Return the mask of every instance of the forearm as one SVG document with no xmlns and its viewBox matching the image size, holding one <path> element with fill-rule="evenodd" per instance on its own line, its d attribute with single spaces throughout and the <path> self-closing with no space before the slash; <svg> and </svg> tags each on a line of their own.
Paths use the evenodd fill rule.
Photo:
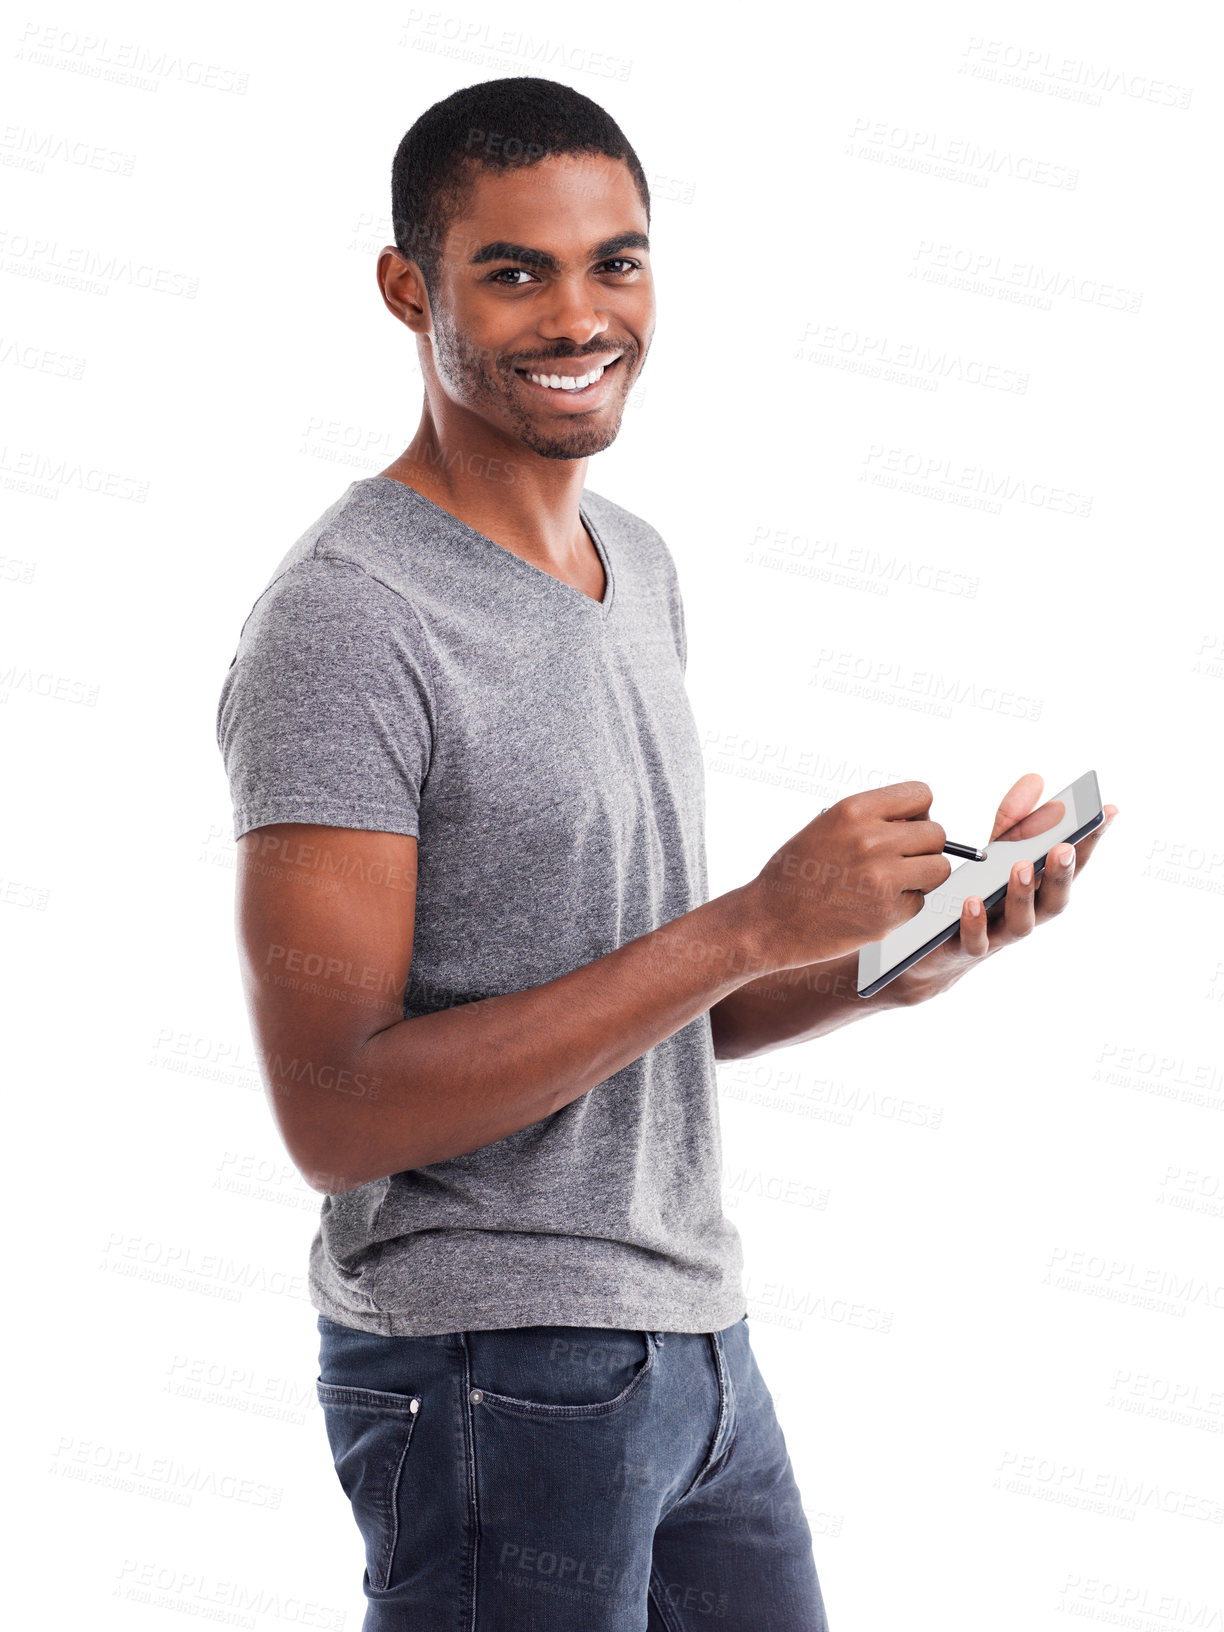
<svg viewBox="0 0 1224 1632">
<path fill-rule="evenodd" d="M 374 1033 L 358 1049 L 351 1068 L 377 1083 L 377 1096 L 355 1098 L 333 1111 L 301 1166 L 315 1189 L 336 1194 L 373 1179 L 467 1153 L 501 1139 L 563 1108 L 677 1031 L 767 967 L 756 942 L 749 894 L 738 888 L 546 984 L 406 1019 Z"/>
<path fill-rule="evenodd" d="M 833 960 L 777 971 L 746 982 L 711 1006 L 711 1022 L 716 1058 L 740 1059 L 821 1036 L 851 1022 L 903 1005 L 895 981 L 869 999 L 860 998 L 856 993 L 858 951 Z"/>
</svg>

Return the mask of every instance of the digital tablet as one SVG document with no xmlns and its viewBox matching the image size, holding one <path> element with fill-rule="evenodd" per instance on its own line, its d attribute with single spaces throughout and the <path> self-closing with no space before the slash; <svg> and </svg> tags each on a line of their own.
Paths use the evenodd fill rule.
<svg viewBox="0 0 1224 1632">
<path fill-rule="evenodd" d="M 1060 843 L 1076 843 L 1103 823 L 1103 808 L 1095 771 L 1088 771 L 1047 803 L 1061 802 L 1064 812 L 1052 811 L 1047 829 L 1018 839 L 1002 835 L 988 845 L 984 861 L 966 861 L 955 867 L 943 885 L 927 894 L 921 910 L 882 939 L 860 947 L 856 990 L 860 997 L 869 997 L 957 932 L 964 900 L 971 894 L 980 898 L 986 911 L 1005 896 L 1012 867 L 1020 860 L 1033 861 L 1035 882 L 1040 877 L 1049 851 Z M 1017 834 L 1031 821 L 1031 813 L 1008 832 Z"/>
</svg>

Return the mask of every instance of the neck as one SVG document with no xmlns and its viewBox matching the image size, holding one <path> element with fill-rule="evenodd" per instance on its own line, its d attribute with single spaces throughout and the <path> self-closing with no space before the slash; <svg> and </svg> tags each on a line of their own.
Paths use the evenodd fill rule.
<svg viewBox="0 0 1224 1632">
<path fill-rule="evenodd" d="M 427 397 L 418 429 L 408 447 L 380 474 L 400 480 L 481 533 L 545 569 L 564 575 L 592 552 L 578 515 L 588 459 L 548 459 L 504 435 L 448 399 L 446 414 L 436 416 Z"/>
</svg>

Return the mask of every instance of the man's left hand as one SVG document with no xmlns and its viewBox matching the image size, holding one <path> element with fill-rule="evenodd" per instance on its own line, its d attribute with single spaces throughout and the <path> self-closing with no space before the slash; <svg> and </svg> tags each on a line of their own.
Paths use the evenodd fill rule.
<svg viewBox="0 0 1224 1632">
<path fill-rule="evenodd" d="M 1060 842 L 1048 854 L 1040 881 L 1035 882 L 1032 862 L 1017 862 L 1012 869 L 1004 899 L 987 916 L 980 897 L 968 897 L 962 906 L 958 936 L 953 936 L 890 983 L 894 1000 L 906 1006 L 923 1002 L 953 986 L 965 972 L 1007 946 L 1030 935 L 1036 926 L 1062 913 L 1068 905 L 1073 877 L 1081 870 L 1117 813 L 1117 806 L 1104 805 L 1105 822 L 1075 846 Z M 1038 810 L 1033 809 L 1044 785 L 1037 773 L 1026 773 L 1009 791 L 998 808 L 990 840 L 1006 835 L 1017 840 L 1040 833 L 1061 817 L 1061 804 L 1050 800 Z"/>
</svg>

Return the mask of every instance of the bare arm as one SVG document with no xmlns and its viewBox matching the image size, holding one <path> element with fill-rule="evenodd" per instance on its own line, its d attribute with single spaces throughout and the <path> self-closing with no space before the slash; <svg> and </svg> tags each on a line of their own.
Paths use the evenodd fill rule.
<svg viewBox="0 0 1224 1632">
<path fill-rule="evenodd" d="M 248 1005 L 277 1121 L 290 1154 L 313 1188 L 334 1195 L 372 1179 L 459 1155 L 492 1143 L 564 1107 L 692 1020 L 763 967 L 752 951 L 752 918 L 747 888 L 733 891 L 547 984 L 406 1019 L 400 1005 L 412 958 L 417 841 L 405 835 L 280 823 L 247 834 L 239 845 L 238 896 L 239 939 Z"/>
<path fill-rule="evenodd" d="M 925 783 L 906 783 L 847 799 L 800 831 L 752 880 L 591 962 L 539 986 L 404 1019 L 401 1006 L 413 952 L 417 842 L 404 835 L 292 823 L 268 825 L 245 836 L 238 847 L 238 930 L 245 990 L 274 1111 L 289 1154 L 315 1190 L 334 1195 L 380 1177 L 471 1152 L 539 1121 L 580 1097 L 750 980 L 836 957 L 883 934 L 921 908 L 923 891 L 945 881 L 950 868 L 939 852 L 944 830 L 921 816 L 931 799 Z"/>
<path fill-rule="evenodd" d="M 867 1000 L 857 996 L 858 951 L 838 959 L 777 972 L 751 980 L 710 1007 L 715 1056 L 724 1060 L 750 1057 L 825 1035 L 851 1022 L 897 1008 L 909 1006 L 903 997 L 904 990 L 895 980 Z"/>
</svg>

